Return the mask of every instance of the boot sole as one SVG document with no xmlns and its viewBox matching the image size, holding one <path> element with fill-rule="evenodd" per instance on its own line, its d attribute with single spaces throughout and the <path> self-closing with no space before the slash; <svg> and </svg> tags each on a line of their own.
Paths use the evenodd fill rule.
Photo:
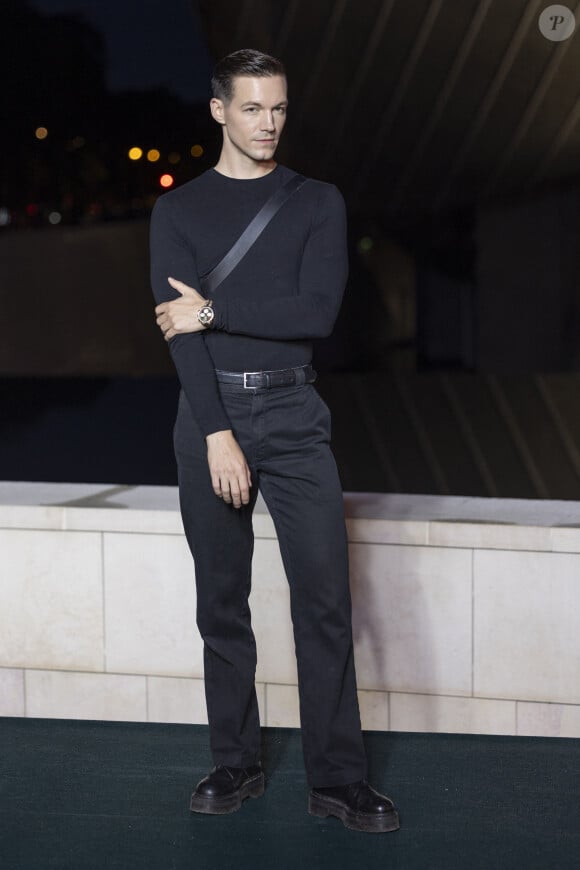
<svg viewBox="0 0 580 870">
<path fill-rule="evenodd" d="M 361 813 L 351 810 L 342 803 L 331 798 L 310 794 L 309 798 L 308 811 L 311 815 L 321 818 L 326 818 L 331 815 L 340 819 L 347 829 L 371 833 L 378 833 L 395 831 L 400 828 L 399 816 L 396 810 L 378 814 Z"/>
<path fill-rule="evenodd" d="M 253 798 L 257 798 L 263 795 L 265 790 L 265 778 L 263 772 L 257 776 L 247 781 L 236 791 L 229 795 L 218 797 L 205 797 L 194 793 L 191 798 L 190 809 L 193 812 L 218 815 L 231 813 L 240 809 L 242 805 L 243 800 L 249 797 Z"/>
</svg>

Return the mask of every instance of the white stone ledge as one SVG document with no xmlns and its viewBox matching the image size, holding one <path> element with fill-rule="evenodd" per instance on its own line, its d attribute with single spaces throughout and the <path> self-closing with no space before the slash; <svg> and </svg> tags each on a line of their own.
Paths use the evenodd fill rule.
<svg viewBox="0 0 580 870">
<path fill-rule="evenodd" d="M 95 674 L 87 672 L 0 669 L 0 716 L 160 722 L 191 724 L 207 724 L 203 679 L 148 676 L 144 678 L 121 674 Z M 502 698 L 468 698 L 456 696 L 359 690 L 358 694 L 363 730 L 496 734 L 580 738 L 580 705 L 529 702 Z M 256 688 L 261 722 L 265 727 L 300 727 L 298 692 L 297 685 L 256 683 Z"/>
<path fill-rule="evenodd" d="M 389 494 L 345 493 L 344 500 L 350 542 L 546 552 L 580 552 L 580 502 Z M 0 528 L 92 531 L 179 535 L 183 533 L 176 487 L 14 482 L 0 482 Z M 259 495 L 254 515 L 254 532 L 258 538 L 276 538 L 275 531 L 266 506 Z"/>
<path fill-rule="evenodd" d="M 452 731 L 580 736 L 580 639 L 576 617 L 580 600 L 580 507 L 579 503 L 348 493 L 343 496 L 348 529 L 355 654 L 363 727 L 373 729 Z M 13 483 L 0 483 L 0 549 L 4 558 L 0 586 L 0 714 L 148 721 L 206 722 L 203 686 L 203 647 L 195 623 L 194 567 L 183 532 L 176 488 L 90 484 Z M 272 520 L 261 497 L 254 514 L 255 546 L 252 573 L 252 619 L 258 647 L 257 692 L 263 725 L 298 725 L 297 677 L 287 583 Z"/>
</svg>

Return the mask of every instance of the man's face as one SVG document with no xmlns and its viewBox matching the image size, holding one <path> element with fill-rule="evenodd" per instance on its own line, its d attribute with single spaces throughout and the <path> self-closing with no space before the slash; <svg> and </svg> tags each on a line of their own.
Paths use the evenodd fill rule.
<svg viewBox="0 0 580 870">
<path fill-rule="evenodd" d="M 228 105 L 217 99 L 211 99 L 212 116 L 223 125 L 225 140 L 230 142 L 233 148 L 255 161 L 265 161 L 273 158 L 286 119 L 287 97 L 286 79 L 282 76 L 258 77 L 237 76 L 234 80 L 234 91 L 232 99 Z"/>
</svg>

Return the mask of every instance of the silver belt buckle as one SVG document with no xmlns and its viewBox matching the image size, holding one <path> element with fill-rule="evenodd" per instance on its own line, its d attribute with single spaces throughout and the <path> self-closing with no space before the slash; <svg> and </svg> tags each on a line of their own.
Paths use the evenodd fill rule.
<svg viewBox="0 0 580 870">
<path fill-rule="evenodd" d="M 247 385 L 247 376 L 249 375 L 260 374 L 260 372 L 244 372 L 243 375 L 243 385 L 244 389 L 251 389 L 256 388 L 251 385 Z"/>
</svg>

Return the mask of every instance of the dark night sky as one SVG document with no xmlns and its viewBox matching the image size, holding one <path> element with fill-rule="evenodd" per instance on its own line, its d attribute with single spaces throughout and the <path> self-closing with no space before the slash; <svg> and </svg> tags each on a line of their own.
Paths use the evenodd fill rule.
<svg viewBox="0 0 580 870">
<path fill-rule="evenodd" d="M 108 62 L 107 67 L 108 84 L 112 90 L 144 89 L 164 84 L 186 101 L 204 101 L 209 98 L 209 82 L 212 64 L 205 42 L 200 22 L 194 14 L 189 0 L 29 0 L 31 6 L 44 14 L 65 13 L 78 13 L 102 32 L 106 41 Z"/>
</svg>

